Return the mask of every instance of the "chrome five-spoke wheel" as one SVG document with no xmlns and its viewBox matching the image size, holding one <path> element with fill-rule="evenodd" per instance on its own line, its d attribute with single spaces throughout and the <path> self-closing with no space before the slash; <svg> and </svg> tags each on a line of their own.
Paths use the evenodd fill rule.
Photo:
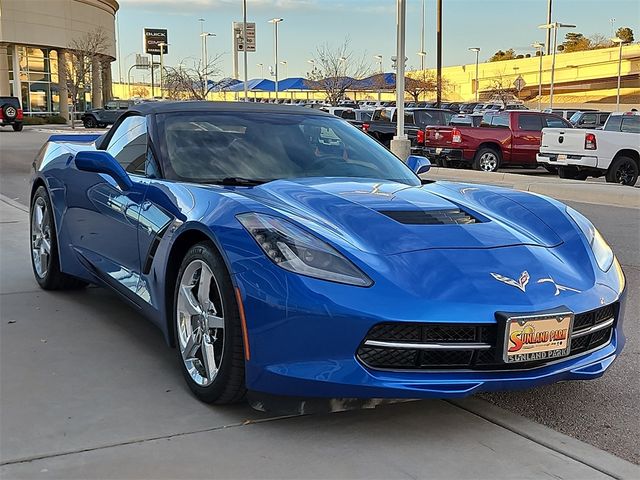
<svg viewBox="0 0 640 480">
<path fill-rule="evenodd" d="M 498 165 L 498 160 L 496 154 L 492 152 L 486 152 L 481 155 L 479 164 L 481 170 L 485 171 L 492 172 L 496 170 Z"/>
<path fill-rule="evenodd" d="M 197 259 L 190 262 L 184 270 L 179 280 L 179 287 L 176 304 L 177 334 L 181 355 L 186 369 L 193 381 L 202 388 L 208 386 L 215 380 L 221 365 L 224 348 L 225 332 L 224 312 L 220 287 L 210 267 L 203 260 Z"/>
<path fill-rule="evenodd" d="M 34 203 L 31 214 L 31 248 L 34 267 L 36 274 L 41 278 L 45 278 L 48 272 L 51 254 L 51 232 L 50 217 L 47 205 L 43 197 L 38 197 Z"/>
</svg>

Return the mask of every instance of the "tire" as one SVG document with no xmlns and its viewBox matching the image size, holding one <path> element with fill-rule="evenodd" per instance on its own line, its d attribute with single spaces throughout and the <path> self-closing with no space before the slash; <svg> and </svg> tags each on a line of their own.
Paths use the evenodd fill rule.
<svg viewBox="0 0 640 480">
<path fill-rule="evenodd" d="M 30 240 L 32 269 L 36 280 L 40 287 L 46 290 L 57 290 L 76 289 L 84 287 L 88 283 L 61 272 L 57 244 L 57 237 L 50 200 L 45 188 L 41 185 L 36 191 L 32 199 L 30 213 Z"/>
<path fill-rule="evenodd" d="M 97 126 L 97 122 L 95 118 L 91 116 L 87 117 L 86 116 L 83 120 L 83 124 L 85 128 L 96 128 Z"/>
<path fill-rule="evenodd" d="M 606 181 L 610 183 L 618 183 L 624 185 L 628 185 L 632 186 L 635 185 L 638 179 L 639 171 L 638 163 L 633 159 L 627 156 L 622 155 L 615 158 L 606 173 Z"/>
<path fill-rule="evenodd" d="M 7 103 L 2 105 L 1 109 L 3 116 L 4 119 L 10 121 L 14 120 L 16 118 L 18 113 L 17 108 L 9 103 Z"/>
<path fill-rule="evenodd" d="M 195 245 L 188 251 L 183 260 L 177 276 L 172 305 L 172 314 L 177 354 L 183 375 L 191 391 L 202 401 L 207 403 L 226 404 L 235 403 L 243 399 L 246 392 L 245 379 L 244 346 L 239 312 L 233 286 L 225 265 L 220 255 L 209 242 L 203 242 Z M 200 287 L 209 283 L 209 289 L 206 294 L 200 293 Z"/>
<path fill-rule="evenodd" d="M 12 126 L 13 130 L 16 132 L 21 132 L 23 129 L 23 123 L 14 123 Z"/>
<path fill-rule="evenodd" d="M 491 172 L 497 171 L 500 166 L 502 159 L 501 153 L 493 148 L 487 147 L 482 147 L 475 153 L 473 164 L 473 169 L 482 171 Z"/>
<path fill-rule="evenodd" d="M 547 164 L 543 164 L 543 168 L 552 174 L 557 174 L 558 172 L 558 167 L 549 165 Z"/>
</svg>

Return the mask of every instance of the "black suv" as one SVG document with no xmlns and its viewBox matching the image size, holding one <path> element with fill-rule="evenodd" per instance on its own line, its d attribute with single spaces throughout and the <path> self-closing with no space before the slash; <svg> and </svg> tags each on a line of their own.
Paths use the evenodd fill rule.
<svg viewBox="0 0 640 480">
<path fill-rule="evenodd" d="M 117 119 L 131 106 L 134 105 L 134 101 L 128 100 L 111 100 L 102 108 L 88 110 L 81 118 L 85 128 L 105 127 L 114 124 Z"/>
<path fill-rule="evenodd" d="M 6 126 L 11 125 L 14 131 L 22 131 L 23 127 L 23 111 L 20 105 L 19 99 L 15 97 L 0 97 L 0 126 Z"/>
</svg>

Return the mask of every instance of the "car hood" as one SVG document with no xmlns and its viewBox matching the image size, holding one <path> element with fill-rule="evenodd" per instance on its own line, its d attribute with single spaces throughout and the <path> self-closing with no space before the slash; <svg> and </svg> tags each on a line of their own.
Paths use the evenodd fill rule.
<svg viewBox="0 0 640 480">
<path fill-rule="evenodd" d="M 237 188 L 234 193 L 267 207 L 271 213 L 284 216 L 328 239 L 370 253 L 388 255 L 431 249 L 484 249 L 523 245 L 551 247 L 561 244 L 562 240 L 547 224 L 518 202 L 490 190 L 466 199 L 458 197 L 436 183 L 414 187 L 395 182 L 340 178 L 307 178 L 275 181 L 253 188 Z M 456 221 L 472 221 L 475 223 L 461 224 Z"/>
</svg>

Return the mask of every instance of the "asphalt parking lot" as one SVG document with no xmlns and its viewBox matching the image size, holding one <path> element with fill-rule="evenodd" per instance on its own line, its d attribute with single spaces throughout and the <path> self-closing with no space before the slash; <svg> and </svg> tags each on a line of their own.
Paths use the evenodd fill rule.
<svg viewBox="0 0 640 480">
<path fill-rule="evenodd" d="M 281 462 L 290 462 L 289 477 L 352 477 L 391 478 L 424 476 L 427 467 L 436 475 L 460 478 L 476 476 L 505 478 L 509 462 L 498 453 L 516 448 L 518 464 L 527 458 L 521 477 L 554 476 L 554 465 L 563 454 L 549 454 L 539 443 L 527 444 L 521 435 L 446 401 L 414 402 L 374 410 L 301 418 L 273 418 L 242 405 L 226 408 L 205 406 L 191 397 L 183 383 L 172 351 L 166 347 L 159 332 L 103 288 L 90 288 L 80 292 L 52 293 L 38 290 L 30 272 L 25 234 L 6 232 L 26 222 L 26 206 L 30 162 L 49 133 L 26 129 L 22 135 L 0 130 L 0 193 L 16 202 L 13 210 L 3 210 L 0 218 L 6 229 L 2 236 L 0 280 L 1 309 L 0 362 L 1 407 L 0 461 L 2 478 L 41 476 L 59 478 L 87 477 L 87 465 L 104 477 L 143 476 L 140 465 L 165 465 L 163 469 L 148 467 L 159 477 L 201 477 L 200 462 L 210 462 L 222 477 L 282 477 Z M 629 292 L 625 331 L 628 342 L 621 357 L 604 377 L 595 381 L 563 383 L 526 391 L 481 396 L 498 406 L 640 465 L 640 417 L 636 414 L 640 390 L 638 375 L 640 348 L 638 320 L 640 281 L 640 210 L 579 203 L 571 204 L 593 221 L 611 243 L 625 270 Z M 604 472 L 588 469 L 577 461 L 560 476 L 578 478 L 595 478 Z M 162 461 L 186 449 L 192 465 Z M 262 442 L 250 444 L 242 454 L 234 450 L 240 442 L 257 437 Z M 472 473 L 463 461 L 457 466 L 450 454 L 476 462 Z M 141 461 L 121 460 L 137 455 Z"/>
</svg>

